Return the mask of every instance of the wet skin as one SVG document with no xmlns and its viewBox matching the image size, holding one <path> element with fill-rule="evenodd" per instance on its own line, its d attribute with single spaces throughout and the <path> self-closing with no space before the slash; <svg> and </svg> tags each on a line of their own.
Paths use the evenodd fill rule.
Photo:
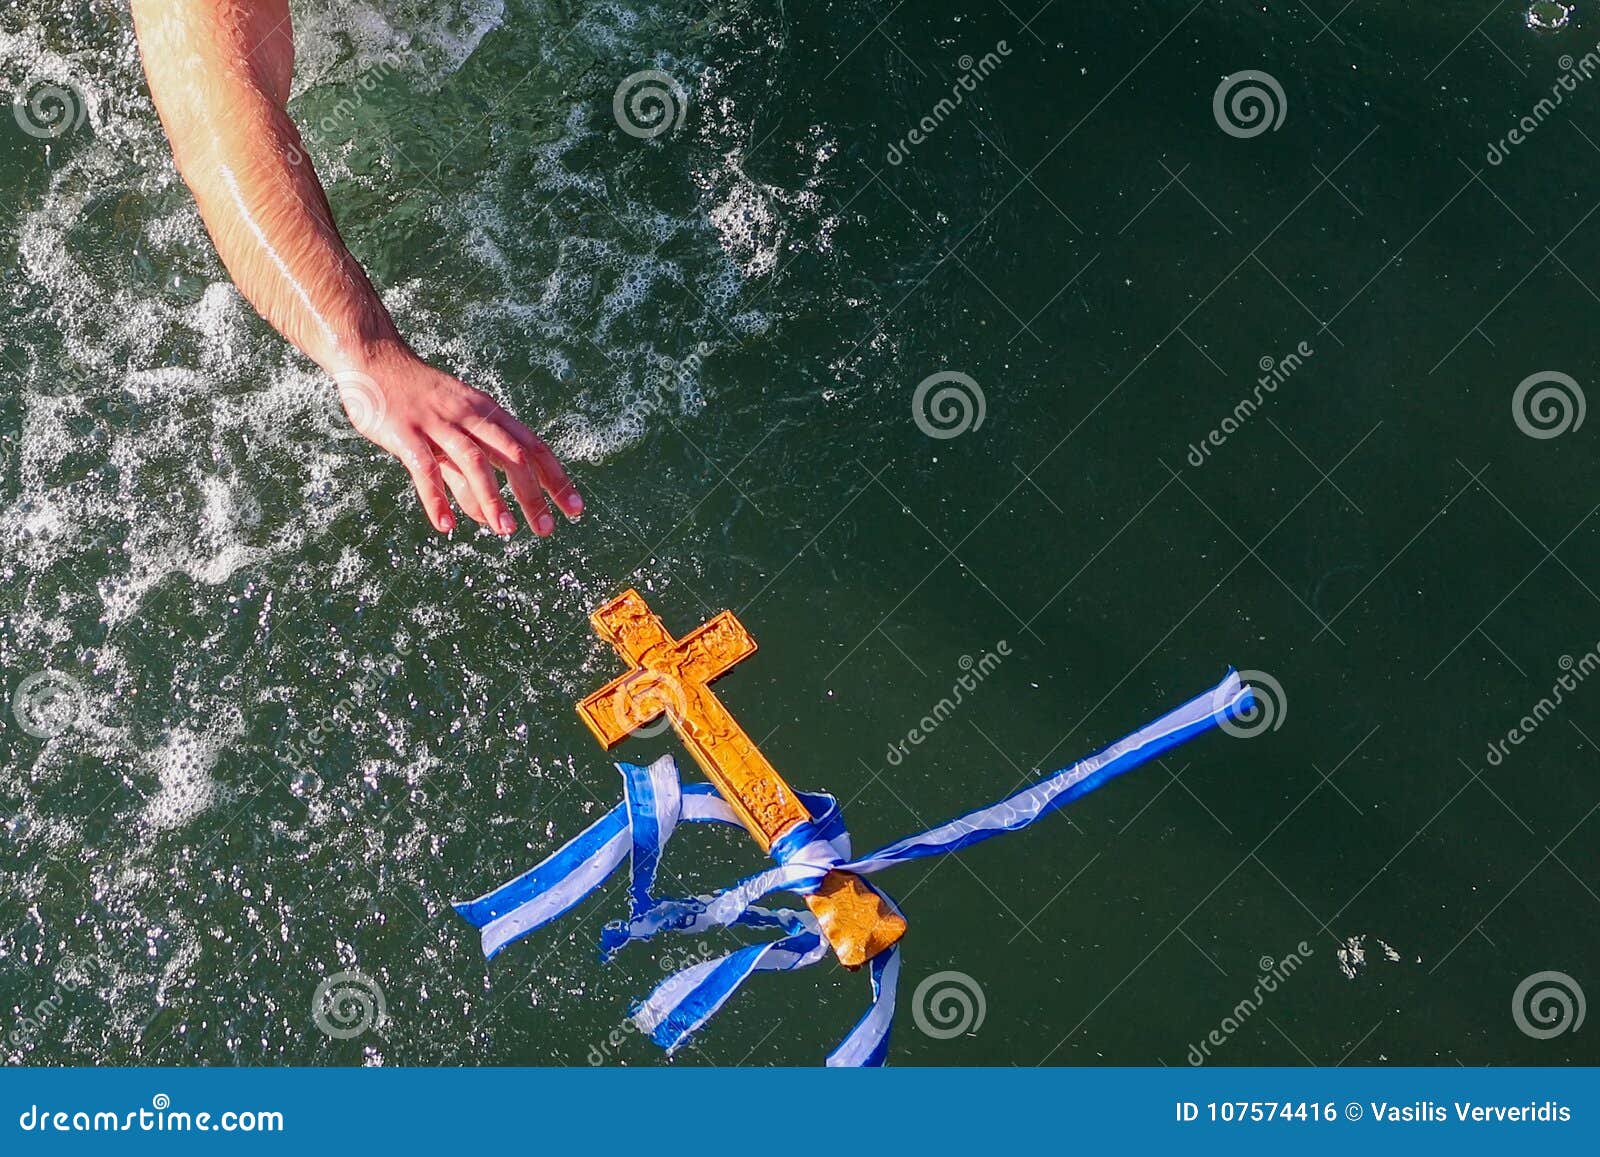
<svg viewBox="0 0 1600 1157">
<path fill-rule="evenodd" d="M 329 204 L 286 107 L 295 59 L 287 0 L 133 0 L 132 10 L 148 84 L 180 172 L 193 194 L 218 252 L 239 290 L 276 329 L 333 377 L 347 413 L 358 431 L 404 463 L 431 525 L 443 533 L 455 527 L 447 492 L 468 517 L 504 536 L 515 532 L 515 519 L 500 491 L 497 471 L 503 474 L 530 528 L 543 537 L 556 526 L 546 496 L 570 519 L 582 513 L 583 501 L 550 448 L 492 398 L 422 360 L 403 339 L 360 265 L 347 250 L 338 232 Z"/>
</svg>

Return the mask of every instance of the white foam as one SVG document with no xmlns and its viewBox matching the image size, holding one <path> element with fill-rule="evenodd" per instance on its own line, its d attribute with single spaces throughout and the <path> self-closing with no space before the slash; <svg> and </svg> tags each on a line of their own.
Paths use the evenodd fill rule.
<svg viewBox="0 0 1600 1157">
<path fill-rule="evenodd" d="M 218 798 L 218 786 L 210 774 L 222 752 L 243 733 L 243 718 L 236 715 L 218 722 L 209 732 L 197 732 L 181 726 L 170 731 L 149 757 L 159 780 L 159 789 L 146 801 L 142 814 L 143 821 L 156 832 L 167 831 L 183 826 L 207 810 Z"/>
<path fill-rule="evenodd" d="M 404 68 L 419 87 L 433 89 L 461 68 L 489 33 L 502 25 L 506 11 L 502 0 L 463 0 L 442 4 L 435 0 L 390 0 L 381 4 L 333 0 L 297 4 L 294 10 L 296 65 L 293 93 L 297 95 L 316 85 L 349 82 L 378 66 Z"/>
<path fill-rule="evenodd" d="M 65 943 L 61 929 L 92 926 L 118 958 L 74 1023 L 81 1045 L 50 1041 L 42 1057 L 182 1056 L 183 1037 L 151 1042 L 152 1002 L 178 1001 L 202 942 L 224 960 L 258 950 L 269 964 L 291 959 L 273 922 L 290 922 L 291 904 L 259 902 L 259 868 L 195 853 L 233 809 L 229 786 L 255 777 L 272 718 L 309 719 L 326 710 L 328 682 L 384 650 L 351 624 L 327 671 L 308 678 L 291 652 L 260 652 L 304 594 L 391 611 L 411 635 L 412 664 L 431 669 L 479 714 L 385 698 L 389 688 L 362 699 L 328 762 L 313 767 L 325 786 L 299 801 L 289 792 L 295 768 L 282 768 L 281 813 L 262 805 L 268 868 L 290 871 L 297 855 L 341 855 L 331 841 L 365 824 L 363 792 L 442 791 L 486 744 L 480 734 L 555 710 L 613 674 L 603 654 L 525 691 L 523 704 L 494 713 L 508 686 L 504 669 L 473 669 L 458 653 L 463 573 L 515 629 L 505 642 L 528 658 L 608 593 L 616 577 L 584 564 L 566 539 L 504 543 L 465 534 L 420 548 L 346 535 L 354 508 L 376 483 L 405 500 L 400 469 L 350 432 L 325 377 L 265 326 L 229 282 L 174 167 L 141 78 L 124 3 L 86 0 L 94 31 L 68 50 L 36 29 L 0 33 L 0 76 L 19 79 L 36 72 L 79 88 L 87 125 L 55 142 L 40 141 L 28 199 L 5 207 L 27 289 L 4 339 L 16 369 L 15 433 L 0 506 L 0 568 L 15 596 L 0 627 L 0 659 L 10 671 L 60 666 L 86 686 L 86 714 L 66 734 L 24 746 L 0 768 L 0 786 L 19 804 L 3 830 L 7 882 L 41 898 L 38 922 L 21 940 L 0 929 L 0 956 L 24 943 L 40 964 Z M 657 51 L 683 35 L 674 15 L 607 2 L 585 10 L 527 49 L 552 64 L 517 115 L 551 119 L 552 140 L 507 131 L 427 204 L 447 270 L 385 285 L 385 299 L 418 349 L 508 402 L 572 459 L 600 461 L 716 402 L 718 359 L 772 320 L 746 303 L 797 246 L 820 245 L 812 190 L 745 185 L 730 169 L 751 143 L 741 108 L 695 100 L 687 125 L 659 143 L 624 139 L 610 122 L 609 91 L 623 72 L 658 65 L 689 81 L 703 72 L 695 56 Z M 402 75 L 373 96 L 401 138 L 456 68 L 463 90 L 476 83 L 469 63 L 505 16 L 494 0 L 316 0 L 295 6 L 301 54 L 295 92 L 350 83 L 398 51 Z M 249 1033 L 303 1015 L 254 987 L 209 1027 L 225 1049 L 259 1058 Z M 394 838 L 363 829 L 387 874 L 438 854 L 443 825 L 412 800 L 413 823 Z M 199 889 L 243 898 L 245 920 L 185 927 L 171 900 Z M 527 763 L 472 770 L 488 794 L 526 801 Z M 327 172 L 374 192 L 402 178 L 340 153 Z M 704 172 L 643 187 L 621 166 L 639 161 Z M 62 896 L 51 858 L 84 873 L 91 897 Z M 386 223 L 352 220 L 353 241 L 390 244 Z M 344 918 L 297 896 L 296 924 Z M 531 775 L 565 783 L 576 767 L 536 761 Z M 599 72 L 576 98 L 554 94 L 593 66 Z M 751 208 L 711 224 L 704 206 Z M 78 786 L 87 766 L 93 798 L 78 809 Z M 702 562 L 688 558 L 672 568 L 692 582 Z M 713 24 L 693 36 L 744 36 Z M 336 210 L 356 202 L 333 181 Z"/>
</svg>

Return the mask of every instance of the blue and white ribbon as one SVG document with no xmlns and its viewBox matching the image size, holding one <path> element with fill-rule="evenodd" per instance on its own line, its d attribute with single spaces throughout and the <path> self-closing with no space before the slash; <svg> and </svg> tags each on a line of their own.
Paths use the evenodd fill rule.
<svg viewBox="0 0 1600 1157">
<path fill-rule="evenodd" d="M 556 919 L 598 888 L 625 859 L 631 856 L 630 918 L 607 926 L 601 940 L 605 959 L 629 941 L 648 939 L 661 932 L 692 933 L 733 925 L 776 928 L 784 937 L 693 965 L 669 977 L 632 1011 L 634 1022 L 669 1053 L 683 1046 L 752 974 L 805 968 L 825 958 L 828 946 L 809 910 L 760 908 L 756 902 L 777 891 L 810 894 L 834 868 L 865 876 L 906 861 L 955 852 L 1002 833 L 1019 830 L 1192 737 L 1250 711 L 1252 692 L 1231 669 L 1221 683 L 1107 748 L 995 804 L 854 859 L 837 800 L 824 793 L 798 793 L 812 816 L 771 848 L 775 866 L 710 897 L 655 900 L 652 889 L 661 852 L 680 821 L 739 824 L 734 812 L 710 784 L 682 785 L 670 754 L 645 767 L 620 762 L 625 800 L 541 864 L 477 900 L 455 904 L 457 912 L 480 930 L 486 958 Z M 882 1065 L 887 1048 L 901 961 L 897 946 L 871 960 L 872 1007 L 828 1059 L 829 1066 Z"/>
</svg>

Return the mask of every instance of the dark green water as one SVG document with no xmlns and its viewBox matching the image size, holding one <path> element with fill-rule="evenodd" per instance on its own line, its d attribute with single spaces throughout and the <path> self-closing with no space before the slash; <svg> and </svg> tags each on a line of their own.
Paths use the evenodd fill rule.
<svg viewBox="0 0 1600 1157">
<path fill-rule="evenodd" d="M 912 1064 L 1177 1064 L 1253 994 L 1264 959 L 1302 963 L 1211 1051 L 1215 1063 L 1573 1064 L 1600 1060 L 1594 1028 L 1535 1040 L 1512 1017 L 1519 982 L 1551 969 L 1600 994 L 1599 681 L 1584 683 L 1600 633 L 1594 422 L 1530 438 L 1512 413 L 1518 383 L 1551 369 L 1592 391 L 1600 260 L 1600 76 L 1579 80 L 1496 165 L 1485 156 L 1600 38 L 1587 4 L 1562 32 L 1528 30 L 1519 4 L 1068 4 L 596 5 L 479 2 L 301 5 L 297 100 L 344 231 L 415 343 L 543 428 L 578 473 L 590 513 L 550 542 L 427 534 L 395 466 L 343 431 L 324 384 L 231 291 L 165 152 L 120 5 L 0 12 L 3 74 L 73 85 L 85 123 L 50 141 L 0 123 L 6 310 L 0 407 L 0 668 L 7 700 L 42 672 L 70 693 L 31 735 L 7 704 L 0 750 L 0 1042 L 13 1063 L 556 1063 L 661 1063 L 649 1043 L 619 1031 L 630 1002 L 698 948 L 669 942 L 596 963 L 598 927 L 624 910 L 622 885 L 484 968 L 474 934 L 448 908 L 536 862 L 617 799 L 618 779 L 571 707 L 619 669 L 584 617 L 623 585 L 637 585 L 677 631 L 732 606 L 762 644 L 719 691 L 792 782 L 840 794 L 860 849 L 984 803 L 1097 748 L 1240 666 L 1281 686 L 1275 730 L 1202 739 L 1026 833 L 882 878 L 911 919 L 894 1059 Z M 865 1007 L 866 981 L 833 967 L 753 981 L 680 1062 L 814 1064 Z M 688 829 L 671 846 L 663 882 L 675 891 L 724 886 L 759 862 L 736 834 Z M 650 140 L 619 131 L 611 100 L 621 78 L 655 67 L 687 90 L 684 124 Z M 372 976 L 388 1007 L 381 1028 L 330 1040 L 310 1016 L 317 983 L 342 969 Z M 914 389 L 937 370 L 966 373 L 984 394 L 984 422 L 949 440 L 925 437 L 912 417 Z M 914 989 L 943 969 L 970 975 L 987 1009 L 974 1032 L 938 1040 L 913 1024 Z M 1212 114 L 1224 75 L 1269 72 L 1287 104 L 1277 129 L 1235 137 Z M 896 764 L 887 752 L 999 640 L 1012 652 L 950 719 Z M 1301 342 L 1310 352 L 1209 455 L 1189 454 Z M 956 108 L 935 109 L 986 52 L 999 61 Z M 1561 705 L 1523 724 L 1572 663 Z M 622 749 L 637 760 L 676 748 L 661 736 Z M 927 116 L 928 139 L 888 155 Z"/>
</svg>

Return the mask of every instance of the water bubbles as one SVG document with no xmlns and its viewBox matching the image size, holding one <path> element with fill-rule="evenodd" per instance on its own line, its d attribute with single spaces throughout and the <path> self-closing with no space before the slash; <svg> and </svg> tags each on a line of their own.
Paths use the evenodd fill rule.
<svg viewBox="0 0 1600 1157">
<path fill-rule="evenodd" d="M 579 550 L 533 574 L 467 542 L 418 544 L 401 529 L 403 472 L 352 432 L 336 387 L 273 334 L 229 281 L 174 170 L 159 122 L 142 89 L 125 7 L 96 3 L 112 17 L 76 40 L 71 62 L 49 54 L 44 32 L 0 30 L 0 74 L 95 78 L 79 92 L 89 120 L 54 143 L 21 137 L 19 146 L 52 157 L 51 180 L 0 211 L 17 252 L 13 322 L 17 404 L 0 413 L 0 556 L 11 594 L 0 613 L 12 676 L 0 690 L 0 712 L 19 772 L 0 818 L 0 882 L 38 906 L 27 930 L 0 929 L 0 957 L 18 959 L 51 929 L 93 928 L 115 946 L 99 1003 L 78 1008 L 78 1028 L 51 1041 L 39 1059 L 67 1063 L 109 1055 L 152 1064 L 192 1054 L 293 1059 L 308 1026 L 304 958 L 288 930 L 328 924 L 362 936 L 388 919 L 373 899 L 347 914 L 316 885 L 331 868 L 375 866 L 392 879 L 428 872 L 452 824 L 435 820 L 458 771 L 510 741 L 490 725 L 448 731 L 453 695 L 498 696 L 516 683 L 506 677 L 599 596 Z M 716 167 L 707 196 L 734 209 L 725 238 L 694 207 L 694 174 L 677 202 L 606 169 L 607 142 L 580 91 L 544 134 L 509 127 L 459 171 L 416 235 L 351 216 L 363 251 L 394 259 L 384 299 L 419 351 L 492 393 L 579 458 L 617 453 L 704 405 L 698 365 L 767 325 L 744 267 L 770 266 L 779 241 L 815 250 L 821 210 L 768 187 L 736 196 L 732 162 L 754 119 L 728 108 L 704 126 L 697 111 L 672 146 Z M 441 8 L 420 0 L 311 0 L 297 11 L 297 111 L 322 110 L 374 62 L 400 52 L 404 78 L 364 98 L 363 115 L 449 118 L 451 104 L 424 97 L 504 14 L 500 0 L 463 0 Z M 488 75 L 510 56 L 557 58 L 549 74 L 576 81 L 607 37 L 606 58 L 653 65 L 666 37 L 656 26 L 629 34 L 636 15 L 604 0 L 557 36 L 508 29 Z M 363 695 L 321 747 L 284 759 L 283 741 L 346 695 L 364 654 L 374 658 L 404 629 L 424 648 L 401 675 Z M 330 149 L 322 156 L 336 209 L 365 203 L 386 176 Z M 462 595 L 493 595 L 526 649 L 475 647 L 487 631 L 457 622 Z M 521 814 L 530 797 L 521 772 L 492 775 L 482 807 Z M 193 983 L 216 999 L 173 1022 L 157 1010 Z M 459 260 L 441 279 L 419 257 L 430 239 Z M 374 538 L 350 533 L 357 496 L 370 496 Z M 74 680 L 39 679 L 12 705 L 21 678 L 56 664 Z M 704 63 L 686 55 L 660 64 L 687 79 Z M 448 772 L 424 755 L 436 741 L 452 755 Z M 481 96 L 478 62 L 455 83 Z M 518 718 L 515 749 L 543 741 Z M 280 884 L 284 898 L 261 897 L 263 878 Z M 816 140 L 818 165 L 837 151 Z"/>
<path fill-rule="evenodd" d="M 216 799 L 218 792 L 211 771 L 221 754 L 243 731 L 243 720 L 235 716 L 232 720 L 220 720 L 207 732 L 181 727 L 173 729 L 150 756 L 161 787 L 145 804 L 144 819 L 152 830 L 165 831 L 180 828 L 206 811 Z"/>
<path fill-rule="evenodd" d="M 1535 0 L 1526 11 L 1526 24 L 1529 28 L 1548 31 L 1558 30 L 1568 26 L 1575 6 L 1561 3 L 1557 0 Z"/>
</svg>

